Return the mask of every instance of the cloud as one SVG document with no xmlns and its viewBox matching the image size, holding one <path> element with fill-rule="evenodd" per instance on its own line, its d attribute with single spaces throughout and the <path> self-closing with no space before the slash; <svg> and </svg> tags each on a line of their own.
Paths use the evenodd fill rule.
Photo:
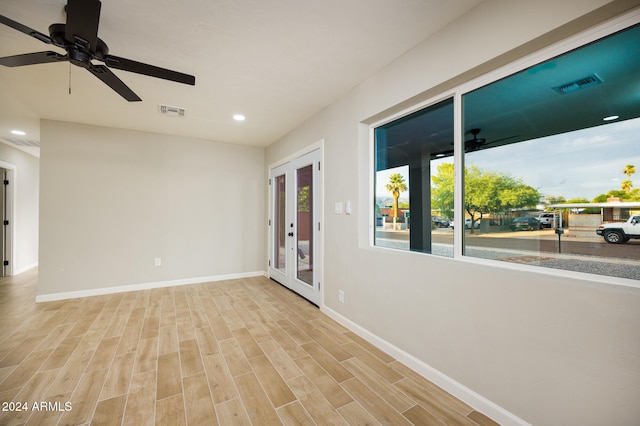
<svg viewBox="0 0 640 426">
<path fill-rule="evenodd" d="M 465 154 L 465 165 L 476 166 L 484 170 L 505 173 L 522 180 L 527 184 L 537 189 L 544 195 L 563 196 L 567 199 L 581 197 L 592 199 L 613 189 L 619 189 L 619 182 L 627 178 L 621 173 L 625 165 L 634 163 L 638 168 L 639 172 L 630 179 L 636 180 L 636 185 L 640 187 L 640 118 L 588 128 L 576 131 Z M 408 179 L 408 167 L 378 172 L 376 186 L 376 195 L 389 195 L 384 187 L 391 173 L 399 172 Z M 454 160 L 450 157 L 432 161 L 432 173 L 436 173 L 435 165 L 444 162 L 450 163 Z M 401 197 L 409 197 L 404 192 Z"/>
<path fill-rule="evenodd" d="M 475 152 L 466 155 L 466 162 L 484 169 L 502 172 L 522 179 L 527 184 L 539 189 L 544 195 L 562 195 L 567 198 L 584 197 L 591 199 L 612 189 L 618 189 L 618 185 L 611 183 L 620 178 L 614 177 L 622 172 L 622 168 L 627 164 L 636 164 L 640 166 L 640 144 L 637 137 L 640 132 L 640 118 L 611 124 L 598 126 L 577 131 Z"/>
</svg>

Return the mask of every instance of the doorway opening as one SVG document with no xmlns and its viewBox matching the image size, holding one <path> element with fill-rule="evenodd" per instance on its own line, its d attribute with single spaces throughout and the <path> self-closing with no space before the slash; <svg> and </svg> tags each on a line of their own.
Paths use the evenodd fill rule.
<svg viewBox="0 0 640 426">
<path fill-rule="evenodd" d="M 0 167 L 0 226 L 1 230 L 0 243 L 0 264 L 1 268 L 0 273 L 1 277 L 11 276 L 13 269 L 13 248 L 12 244 L 13 238 L 13 219 L 12 215 L 13 209 L 13 170 Z"/>
</svg>

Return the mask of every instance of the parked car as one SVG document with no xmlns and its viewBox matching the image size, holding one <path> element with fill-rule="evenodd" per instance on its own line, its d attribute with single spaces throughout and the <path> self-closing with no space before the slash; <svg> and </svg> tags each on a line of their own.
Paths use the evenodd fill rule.
<svg viewBox="0 0 640 426">
<path fill-rule="evenodd" d="M 509 226 L 509 228 L 513 231 L 526 230 L 531 231 L 543 228 L 542 227 L 542 224 L 537 218 L 533 217 L 518 217 L 513 220 Z"/>
<path fill-rule="evenodd" d="M 600 225 L 596 232 L 599 235 L 603 236 L 604 240 L 608 243 L 616 244 L 625 243 L 633 238 L 640 239 L 640 215 L 636 215 L 629 218 L 626 222 L 618 223 L 612 223 Z"/>
<path fill-rule="evenodd" d="M 472 222 L 471 218 L 466 218 L 465 221 L 465 229 L 471 229 L 471 226 Z M 480 221 L 478 220 L 473 224 L 474 229 L 478 229 L 480 225 Z M 449 221 L 449 227 L 454 228 L 455 228 L 455 225 L 453 220 L 451 221 Z"/>
<path fill-rule="evenodd" d="M 465 229 L 471 229 L 472 223 L 472 219 L 470 218 L 466 218 L 465 221 Z M 480 225 L 480 220 L 476 220 L 474 224 L 473 225 L 474 229 L 478 229 Z"/>
<path fill-rule="evenodd" d="M 539 214 L 538 219 L 543 227 L 549 227 L 547 228 L 555 227 L 553 226 L 558 227 L 559 225 L 559 214 L 555 213 L 544 212 Z"/>
<path fill-rule="evenodd" d="M 434 224 L 436 226 L 440 228 L 446 228 L 450 226 L 450 222 L 438 216 L 432 216 L 432 221 Z"/>
</svg>

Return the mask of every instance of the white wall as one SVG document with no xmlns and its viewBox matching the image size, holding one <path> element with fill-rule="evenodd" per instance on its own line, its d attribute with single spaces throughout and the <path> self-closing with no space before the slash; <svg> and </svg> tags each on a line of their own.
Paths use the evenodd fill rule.
<svg viewBox="0 0 640 426">
<path fill-rule="evenodd" d="M 41 124 L 41 176 L 39 296 L 85 295 L 119 290 L 124 286 L 186 282 L 190 280 L 260 273 L 264 271 L 264 176 L 264 149 L 148 133 L 44 120 Z M 162 267 L 154 266 L 154 258 L 162 258 Z"/>
<path fill-rule="evenodd" d="M 0 165 L 13 171 L 14 179 L 9 185 L 13 185 L 14 196 L 13 241 L 14 250 L 12 259 L 13 265 L 12 273 L 16 275 L 38 265 L 38 220 L 39 188 L 39 159 L 22 151 L 0 142 Z"/>
<path fill-rule="evenodd" d="M 532 46 L 575 33 L 638 2 L 569 0 L 561 1 L 486 1 L 367 80 L 333 104 L 267 149 L 266 164 L 271 164 L 317 140 L 325 140 L 324 185 L 324 310 L 354 327 L 427 374 L 432 367 L 463 386 L 451 388 L 463 397 L 480 395 L 499 420 L 506 422 L 521 419 L 536 425 L 627 425 L 640 423 L 640 291 L 545 273 L 527 272 L 466 261 L 368 247 L 369 175 L 369 142 L 367 122 L 372 116 L 427 96 L 422 93 L 476 67 L 491 69 L 491 61 L 503 54 L 515 57 L 531 52 Z M 334 202 L 352 200 L 354 215 L 333 215 Z M 345 304 L 338 303 L 338 290 L 344 290 Z M 559 28 L 546 38 L 529 42 Z"/>
</svg>

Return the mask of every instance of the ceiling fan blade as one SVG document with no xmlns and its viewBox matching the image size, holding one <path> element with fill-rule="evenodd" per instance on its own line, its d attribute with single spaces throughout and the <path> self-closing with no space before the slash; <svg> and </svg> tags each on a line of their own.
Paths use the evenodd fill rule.
<svg viewBox="0 0 640 426">
<path fill-rule="evenodd" d="M 52 44 L 52 39 L 48 36 L 22 24 L 12 20 L 4 16 L 0 15 L 0 23 L 1 23 L 17 30 L 48 44 Z"/>
<path fill-rule="evenodd" d="M 513 135 L 508 137 L 507 137 L 491 141 L 490 143 L 493 144 L 503 141 L 518 137 L 522 136 L 520 135 Z"/>
<path fill-rule="evenodd" d="M 65 36 L 68 41 L 77 43 L 82 45 L 90 51 L 95 53 L 98 40 L 98 30 L 101 6 L 100 0 L 68 0 L 66 9 L 67 17 Z"/>
<path fill-rule="evenodd" d="M 110 70 L 106 66 L 100 65 L 92 65 L 87 69 L 91 73 L 128 101 L 131 102 L 142 100 Z"/>
<path fill-rule="evenodd" d="M 109 67 L 140 74 L 190 85 L 195 85 L 195 77 L 191 75 L 186 74 L 166 69 L 111 55 L 107 55 L 104 59 L 105 64 Z"/>
<path fill-rule="evenodd" d="M 45 51 L 41 52 L 17 55 L 0 58 L 0 64 L 9 67 L 15 67 L 45 63 L 65 61 L 68 59 L 66 55 L 62 55 L 52 51 Z"/>
</svg>

